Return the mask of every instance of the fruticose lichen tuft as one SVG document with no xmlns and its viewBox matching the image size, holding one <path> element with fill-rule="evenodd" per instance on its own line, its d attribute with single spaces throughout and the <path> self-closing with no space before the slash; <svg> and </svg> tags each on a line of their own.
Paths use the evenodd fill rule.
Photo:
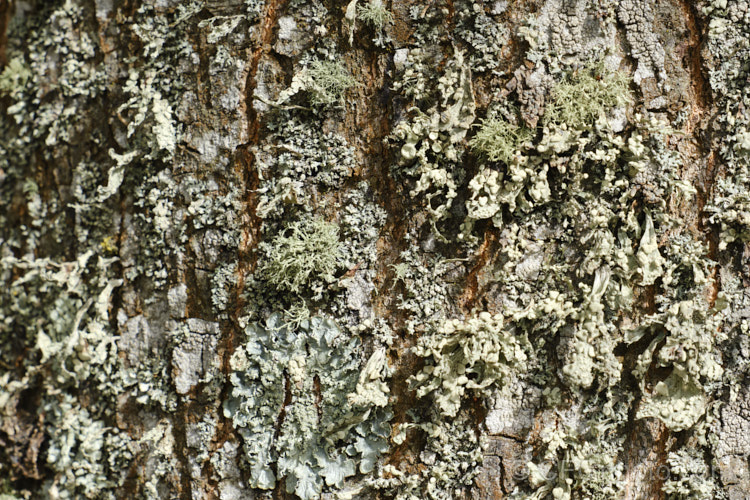
<svg viewBox="0 0 750 500">
<path fill-rule="evenodd" d="M 340 102 L 343 96 L 345 91 L 357 84 L 357 82 L 343 64 L 339 62 L 323 60 L 315 60 L 307 70 L 310 81 L 310 86 L 308 89 L 310 93 L 310 100 L 313 105 L 330 105 Z"/>
<path fill-rule="evenodd" d="M 264 246 L 265 259 L 260 263 L 259 273 L 280 290 L 299 293 L 317 279 L 329 283 L 334 280 L 334 274 L 339 266 L 339 233 L 338 226 L 320 219 L 307 219 L 293 222 L 282 232 Z"/>
<path fill-rule="evenodd" d="M 489 161 L 501 161 L 505 163 L 509 163 L 516 152 L 521 149 L 524 143 L 532 138 L 533 132 L 525 127 L 512 124 L 501 118 L 484 120 L 479 130 L 469 143 L 474 150 L 486 156 Z"/>
<path fill-rule="evenodd" d="M 582 129 L 590 127 L 594 122 L 613 108 L 624 106 L 630 101 L 629 78 L 624 72 L 607 72 L 602 65 L 597 65 L 580 69 L 570 74 L 563 80 L 555 85 L 552 91 L 552 102 L 545 109 L 543 120 L 544 125 L 554 124 L 561 125 L 566 124 L 569 128 Z"/>
<path fill-rule="evenodd" d="M 357 14 L 357 18 L 380 32 L 386 25 L 393 22 L 393 16 L 389 10 L 383 5 L 382 0 L 370 0 L 363 4 L 358 6 Z"/>
</svg>

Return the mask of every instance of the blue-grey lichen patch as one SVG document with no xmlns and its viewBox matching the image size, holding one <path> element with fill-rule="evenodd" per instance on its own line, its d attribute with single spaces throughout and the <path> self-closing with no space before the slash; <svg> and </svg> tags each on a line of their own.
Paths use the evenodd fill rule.
<svg viewBox="0 0 750 500">
<path fill-rule="evenodd" d="M 346 478 L 360 472 L 370 472 L 381 453 L 387 449 L 387 440 L 390 433 L 388 403 L 382 382 L 388 373 L 387 362 L 377 351 L 360 375 L 360 341 L 356 338 L 343 335 L 332 320 L 316 317 L 304 322 L 295 330 L 283 325 L 281 315 L 271 315 L 265 326 L 255 323 L 246 328 L 247 341 L 234 352 L 231 359 L 232 396 L 224 405 L 224 412 L 243 438 L 245 455 L 250 467 L 250 487 L 272 489 L 278 480 L 285 477 L 286 489 L 304 499 L 317 498 L 325 488 L 340 488 Z"/>
</svg>

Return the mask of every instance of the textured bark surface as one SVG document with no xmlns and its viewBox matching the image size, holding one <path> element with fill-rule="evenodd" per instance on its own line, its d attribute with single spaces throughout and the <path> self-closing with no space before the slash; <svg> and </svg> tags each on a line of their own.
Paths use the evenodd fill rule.
<svg viewBox="0 0 750 500">
<path fill-rule="evenodd" d="M 746 1 L 564 0 L 535 1 L 287 0 L 0 0 L 0 498 L 161 498 L 198 499 L 294 498 L 741 499 L 750 497 L 749 292 L 750 160 L 750 7 Z"/>
</svg>

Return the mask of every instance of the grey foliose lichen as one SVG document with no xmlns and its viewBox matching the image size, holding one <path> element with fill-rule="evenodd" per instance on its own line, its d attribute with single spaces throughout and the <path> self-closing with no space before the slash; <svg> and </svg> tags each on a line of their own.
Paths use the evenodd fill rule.
<svg viewBox="0 0 750 500">
<path fill-rule="evenodd" d="M 451 420 L 444 420 L 437 415 L 432 415 L 429 420 L 421 424 L 409 424 L 400 426 L 394 441 L 398 443 L 402 442 L 408 429 L 419 429 L 428 437 L 426 445 L 420 455 L 420 462 L 425 465 L 417 472 L 402 470 L 390 463 L 379 468 L 378 475 L 370 480 L 373 486 L 390 494 L 397 500 L 411 500 L 417 498 L 427 498 L 434 500 L 449 498 L 461 498 L 476 479 L 483 459 L 483 452 L 486 448 L 486 441 L 471 428 L 471 416 L 462 414 Z"/>
<path fill-rule="evenodd" d="M 285 213 L 292 213 L 297 209 L 311 205 L 310 193 L 314 190 L 327 190 L 340 188 L 345 180 L 352 174 L 355 167 L 354 150 L 339 134 L 308 125 L 297 116 L 282 111 L 279 117 L 269 125 L 271 133 L 266 144 L 257 153 L 257 168 L 262 181 L 259 191 L 260 199 L 256 212 L 263 219 L 277 220 Z"/>
<path fill-rule="evenodd" d="M 115 259 L 96 258 L 90 250 L 74 262 L 57 263 L 49 259 L 16 259 L 6 255 L 0 262 L 8 287 L 3 288 L 5 314 L 8 319 L 0 329 L 0 335 L 4 340 L 1 354 L 5 360 L 20 343 L 37 353 L 37 363 L 28 365 L 21 376 L 10 379 L 11 372 L 5 373 L 0 400 L 0 414 L 3 421 L 15 418 L 22 393 L 32 387 L 39 392 L 40 422 L 49 441 L 46 459 L 54 474 L 46 486 L 60 498 L 114 498 L 114 490 L 124 479 L 120 474 L 121 467 L 126 467 L 135 452 L 129 435 L 107 425 L 116 407 L 116 395 L 123 390 L 124 385 L 118 374 L 120 366 L 115 339 L 110 328 L 108 310 L 113 292 L 122 282 L 110 276 L 110 267 Z M 73 395 L 80 386 L 87 386 L 98 395 L 98 404 L 90 409 L 82 408 L 77 397 Z"/>
<path fill-rule="evenodd" d="M 719 497 L 716 484 L 709 468 L 700 452 L 696 448 L 682 449 L 674 452 L 670 452 L 667 458 L 667 463 L 669 467 L 669 477 L 662 488 L 668 499 L 698 500 Z"/>
<path fill-rule="evenodd" d="M 390 432 L 387 388 L 383 383 L 389 373 L 387 361 L 382 352 L 376 351 L 362 370 L 360 366 L 361 347 L 358 338 L 343 335 L 332 320 L 317 317 L 301 322 L 296 330 L 282 323 L 281 315 L 272 315 L 264 326 L 254 323 L 246 328 L 247 342 L 237 348 L 231 359 L 231 398 L 224 403 L 224 412 L 243 438 L 245 455 L 250 467 L 250 487 L 272 489 L 277 481 L 284 477 L 287 490 L 304 499 L 318 498 L 324 488 L 331 489 L 342 488 L 345 479 L 359 473 L 371 472 L 381 454 L 387 449 Z"/>
<path fill-rule="evenodd" d="M 594 500 L 619 498 L 621 484 L 624 478 L 624 465 L 613 458 L 624 450 L 625 438 L 617 432 L 617 427 L 627 421 L 628 406 L 633 402 L 629 396 L 614 389 L 591 399 L 582 407 L 575 406 L 559 413 L 560 422 L 545 427 L 540 434 L 543 452 L 539 454 L 538 460 L 528 463 L 528 482 L 535 491 L 531 495 L 515 490 L 509 497 L 514 499 L 529 498 L 549 498 L 569 500 L 578 493 Z"/>
</svg>

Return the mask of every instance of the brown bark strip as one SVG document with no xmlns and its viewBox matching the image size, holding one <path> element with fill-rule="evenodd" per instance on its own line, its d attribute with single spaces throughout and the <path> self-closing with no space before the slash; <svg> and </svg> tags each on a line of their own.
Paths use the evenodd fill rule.
<svg viewBox="0 0 750 500">
<path fill-rule="evenodd" d="M 695 149 L 697 163 L 705 165 L 697 187 L 696 202 L 699 216 L 697 226 L 697 230 L 707 234 L 708 257 L 716 262 L 719 240 L 718 228 L 713 228 L 708 225 L 705 207 L 712 194 L 713 187 L 717 177 L 716 152 L 711 148 L 710 123 L 713 100 L 710 85 L 706 78 L 704 62 L 701 54 L 707 34 L 707 27 L 700 24 L 696 5 L 688 0 L 681 0 L 680 5 L 684 14 L 689 37 L 687 44 L 687 69 L 690 77 L 691 91 L 691 113 L 684 130 L 687 135 L 693 138 L 691 144 Z M 708 290 L 709 307 L 713 307 L 720 288 L 718 263 L 713 269 L 711 275 L 712 280 Z"/>
<path fill-rule="evenodd" d="M 227 329 L 222 329 L 222 335 L 218 347 L 221 359 L 221 371 L 228 376 L 230 371 L 229 360 L 236 344 L 236 338 L 241 332 L 238 320 L 243 314 L 246 304 L 242 297 L 245 281 L 245 276 L 253 270 L 255 265 L 255 258 L 253 251 L 260 237 L 261 220 L 255 213 L 258 202 L 256 191 L 259 185 L 259 180 L 254 161 L 253 147 L 257 145 L 261 137 L 262 119 L 253 106 L 254 92 L 257 85 L 256 77 L 262 55 L 270 51 L 279 17 L 286 5 L 286 0 L 270 0 L 267 4 L 265 13 L 260 24 L 259 35 L 250 56 L 244 90 L 244 103 L 248 128 L 247 142 L 237 147 L 235 151 L 234 168 L 245 187 L 244 208 L 242 219 L 242 238 L 238 251 L 237 284 L 234 293 L 234 310 Z M 212 445 L 217 450 L 227 441 L 232 439 L 235 434 L 232 423 L 222 417 L 217 425 L 216 437 Z M 228 400 L 230 388 L 227 383 L 222 392 L 221 401 Z"/>
<path fill-rule="evenodd" d="M 476 262 L 469 272 L 466 281 L 466 287 L 463 294 L 458 300 L 459 304 L 468 311 L 472 309 L 477 301 L 480 297 L 478 279 L 479 273 L 490 260 L 491 256 L 494 251 L 494 244 L 497 239 L 496 233 L 489 228 L 485 233 L 484 240 L 477 252 Z"/>
<path fill-rule="evenodd" d="M 6 50 L 7 44 L 7 28 L 10 20 L 12 9 L 11 0 L 0 0 L 0 68 L 3 68 L 7 62 Z"/>
</svg>

